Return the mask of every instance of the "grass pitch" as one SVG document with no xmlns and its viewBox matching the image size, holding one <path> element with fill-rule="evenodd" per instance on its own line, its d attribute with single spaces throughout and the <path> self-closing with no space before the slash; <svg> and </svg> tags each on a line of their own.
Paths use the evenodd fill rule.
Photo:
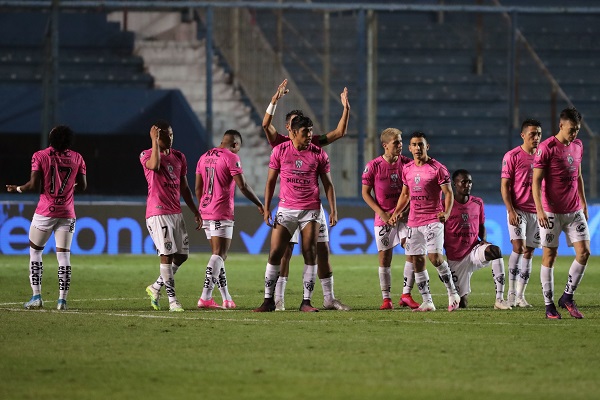
<svg viewBox="0 0 600 400">
<path fill-rule="evenodd" d="M 21 304 L 30 298 L 26 256 L 0 256 L 0 352 L 0 399 L 140 399 L 161 398 L 184 399 L 455 399 L 595 399 L 600 388 L 596 374 L 600 371 L 600 259 L 592 258 L 576 296 L 585 320 L 574 320 L 565 310 L 561 321 L 546 321 L 539 281 L 539 257 L 534 258 L 534 270 L 526 295 L 535 308 L 500 311 L 493 310 L 494 288 L 489 267 L 474 274 L 469 309 L 448 313 L 446 292 L 434 269 L 429 266 L 432 290 L 438 311 L 431 313 L 413 313 L 406 309 L 378 311 L 381 300 L 375 256 L 333 257 L 336 296 L 352 307 L 352 312 L 326 311 L 305 314 L 296 311 L 302 296 L 300 257 L 293 260 L 286 296 L 287 311 L 262 314 L 250 312 L 262 302 L 266 255 L 231 254 L 226 262 L 230 291 L 239 309 L 202 311 L 196 308 L 208 255 L 194 253 L 176 276 L 177 295 L 187 312 L 152 311 L 144 288 L 158 276 L 158 257 L 146 256 L 72 256 L 73 274 L 67 312 L 54 311 L 58 292 L 55 255 L 46 255 L 43 294 L 45 311 L 24 311 Z M 556 301 L 561 294 L 572 258 L 560 258 L 555 273 Z M 403 257 L 396 255 L 393 273 L 394 304 L 401 293 Z M 312 304 L 320 307 L 323 295 L 318 283 Z M 412 290 L 416 300 L 421 300 L 417 290 Z M 214 297 L 221 302 L 217 288 Z"/>
</svg>

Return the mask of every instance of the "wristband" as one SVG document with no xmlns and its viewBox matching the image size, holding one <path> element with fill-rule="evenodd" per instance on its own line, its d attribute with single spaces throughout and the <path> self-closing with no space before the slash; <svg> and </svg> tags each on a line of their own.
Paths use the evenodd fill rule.
<svg viewBox="0 0 600 400">
<path fill-rule="evenodd" d="M 274 115 L 277 105 L 275 104 L 270 103 L 266 111 L 266 113 L 272 116 Z"/>
<path fill-rule="evenodd" d="M 21 187 L 19 185 L 18 187 L 17 185 L 16 190 L 18 193 L 22 193 Z"/>
</svg>

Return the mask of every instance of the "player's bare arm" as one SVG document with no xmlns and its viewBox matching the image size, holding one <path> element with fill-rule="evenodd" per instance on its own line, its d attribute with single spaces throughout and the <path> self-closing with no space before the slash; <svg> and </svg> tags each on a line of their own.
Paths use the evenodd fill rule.
<svg viewBox="0 0 600 400">
<path fill-rule="evenodd" d="M 187 178 L 184 174 L 180 179 L 180 193 L 189 209 L 191 210 L 194 215 L 194 217 L 196 224 L 196 230 L 199 230 L 202 224 L 202 220 L 197 206 L 194 201 L 192 193 L 187 180 Z"/>
<path fill-rule="evenodd" d="M 375 199 L 372 194 L 372 190 L 373 190 L 372 186 L 362 184 L 362 197 L 365 202 L 383 221 L 387 223 L 392 215 L 382 209 Z"/>
<path fill-rule="evenodd" d="M 588 212 L 587 201 L 585 196 L 584 183 L 581 170 L 581 165 L 579 166 L 578 181 L 578 193 L 582 207 L 583 212 L 586 219 L 587 220 L 589 220 L 589 216 Z"/>
<path fill-rule="evenodd" d="M 31 171 L 30 180 L 26 183 L 22 185 L 16 185 L 10 184 L 6 185 L 7 192 L 12 193 L 20 193 L 24 192 L 33 191 L 39 192 L 41 184 L 41 173 L 38 171 Z"/>
<path fill-rule="evenodd" d="M 251 186 L 248 185 L 246 180 L 244 174 L 239 174 L 232 176 L 237 186 L 247 199 L 253 202 L 258 208 L 259 213 L 264 216 L 264 207 L 262 203 L 253 190 Z"/>
<path fill-rule="evenodd" d="M 510 225 L 517 226 L 518 224 L 518 215 L 512 203 L 512 180 L 505 178 L 501 178 L 501 193 L 503 201 L 507 210 Z"/>
<path fill-rule="evenodd" d="M 447 221 L 451 213 L 454 202 L 454 195 L 452 190 L 450 184 L 443 184 L 445 185 L 440 185 L 442 192 L 444 196 L 444 211 L 438 213 L 438 220 L 443 223 Z"/>
<path fill-rule="evenodd" d="M 340 96 L 340 100 L 343 107 L 342 115 L 340 119 L 336 128 L 332 131 L 326 134 L 326 142 L 321 145 L 324 146 L 330 144 L 346 135 L 350 113 L 350 106 L 348 98 L 348 90 L 345 86 Z"/>
<path fill-rule="evenodd" d="M 332 227 L 336 225 L 338 220 L 337 213 L 337 207 L 336 202 L 335 189 L 331 177 L 330 172 L 320 174 L 320 176 L 329 205 L 330 209 L 329 222 L 330 226 Z"/>
<path fill-rule="evenodd" d="M 544 178 L 544 170 L 539 168 L 534 168 L 533 172 L 532 185 L 532 194 L 536 208 L 536 212 L 538 220 L 540 227 L 545 228 L 549 228 L 549 221 L 548 217 L 543 208 L 542 202 L 541 191 L 541 185 Z"/>
<path fill-rule="evenodd" d="M 160 150 L 159 139 L 160 129 L 156 126 L 153 125 L 150 130 L 150 136 L 152 143 L 152 149 L 150 158 L 147 160 L 145 165 L 147 169 L 154 171 L 158 171 L 160 167 Z"/>
<path fill-rule="evenodd" d="M 398 222 L 400 218 L 402 213 L 409 204 L 410 200 L 410 195 L 408 186 L 404 185 L 398 200 L 396 207 L 392 215 L 388 221 L 388 225 L 394 225 Z"/>
<path fill-rule="evenodd" d="M 265 188 L 265 192 L 264 209 L 263 218 L 266 224 L 272 227 L 274 222 L 271 216 L 271 204 L 277 180 L 280 171 L 269 168 L 269 170 Z"/>
<path fill-rule="evenodd" d="M 273 96 L 270 104 L 265 113 L 263 120 L 262 127 L 266 135 L 269 142 L 274 142 L 277 138 L 278 133 L 274 126 L 272 125 L 272 121 L 277 103 L 282 97 L 290 91 L 286 87 L 288 82 L 286 78 L 284 80 L 278 87 L 276 92 Z"/>
</svg>

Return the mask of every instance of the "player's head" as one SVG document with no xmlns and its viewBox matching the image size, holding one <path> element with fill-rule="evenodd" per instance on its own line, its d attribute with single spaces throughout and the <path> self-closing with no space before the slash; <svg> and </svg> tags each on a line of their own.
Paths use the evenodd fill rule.
<svg viewBox="0 0 600 400">
<path fill-rule="evenodd" d="M 581 121 L 582 117 L 580 113 L 573 107 L 564 109 L 560 114 L 559 128 L 560 132 L 559 133 L 570 142 L 576 138 L 581 127 Z"/>
<path fill-rule="evenodd" d="M 402 151 L 402 133 L 399 129 L 395 128 L 387 128 L 382 131 L 380 137 L 381 143 L 384 149 L 385 153 L 390 156 L 399 156 Z"/>
<path fill-rule="evenodd" d="M 538 147 L 541 140 L 542 133 L 542 129 L 540 121 L 533 119 L 527 119 L 523 121 L 521 129 L 521 136 L 523 140 L 524 145 L 530 151 Z"/>
<path fill-rule="evenodd" d="M 228 149 L 234 153 L 238 153 L 240 149 L 243 142 L 242 137 L 239 131 L 235 130 L 227 130 L 224 134 L 221 144 L 221 147 Z"/>
<path fill-rule="evenodd" d="M 154 124 L 159 130 L 159 143 L 161 148 L 168 149 L 172 147 L 173 143 L 173 131 L 168 121 L 164 120 L 157 120 Z"/>
<path fill-rule="evenodd" d="M 313 123 L 311 119 L 305 116 L 297 116 L 291 120 L 291 131 L 290 133 L 292 141 L 297 145 L 301 145 L 301 147 L 306 148 L 310 143 L 312 139 L 312 133 Z"/>
<path fill-rule="evenodd" d="M 59 151 L 64 151 L 71 148 L 73 141 L 74 133 L 71 128 L 65 125 L 58 125 L 51 130 L 49 134 L 49 142 L 50 146 Z"/>
<path fill-rule="evenodd" d="M 425 133 L 421 131 L 416 131 L 411 134 L 409 145 L 409 149 L 413 156 L 415 160 L 427 161 L 428 157 L 429 144 Z"/>
<path fill-rule="evenodd" d="M 453 173 L 452 177 L 452 181 L 455 188 L 457 194 L 463 196 L 469 196 L 471 192 L 473 181 L 470 173 L 465 169 L 458 169 Z"/>
<path fill-rule="evenodd" d="M 297 116 L 304 116 L 302 110 L 292 110 L 286 114 L 285 119 L 286 128 L 290 133 L 291 129 L 291 121 Z"/>
</svg>

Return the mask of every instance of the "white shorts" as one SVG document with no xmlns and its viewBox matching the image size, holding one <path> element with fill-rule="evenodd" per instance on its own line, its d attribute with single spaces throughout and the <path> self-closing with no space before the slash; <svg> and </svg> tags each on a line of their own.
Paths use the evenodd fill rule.
<svg viewBox="0 0 600 400">
<path fill-rule="evenodd" d="M 461 297 L 471 292 L 470 283 L 471 277 L 474 271 L 478 270 L 490 265 L 491 261 L 487 261 L 485 258 L 485 250 L 491 245 L 488 243 L 483 244 L 479 243 L 463 259 L 458 261 L 448 260 L 447 261 L 452 274 L 453 280 L 458 293 Z"/>
<path fill-rule="evenodd" d="M 518 226 L 511 225 L 508 221 L 508 212 L 507 215 L 507 222 L 510 239 L 511 241 L 516 240 L 524 240 L 527 247 L 534 248 L 541 248 L 541 240 L 539 226 L 536 213 L 531 213 L 520 210 L 516 210 L 518 217 Z"/>
<path fill-rule="evenodd" d="M 279 207 L 276 216 L 276 223 L 285 227 L 292 236 L 297 229 L 302 230 L 308 223 L 313 222 L 321 223 L 321 213 L 319 209 L 309 210 L 296 210 Z"/>
<path fill-rule="evenodd" d="M 377 247 L 378 251 L 382 251 L 392 249 L 402 242 L 402 239 L 406 238 L 408 231 L 406 224 L 402 222 L 398 222 L 395 226 L 386 225 L 374 227 L 374 236 L 376 239 Z"/>
<path fill-rule="evenodd" d="M 189 254 L 189 240 L 183 216 L 181 213 L 179 214 L 159 215 L 150 217 L 146 219 L 147 227 L 151 237 L 157 249 L 157 253 L 160 255 L 183 254 Z"/>
<path fill-rule="evenodd" d="M 407 237 L 405 245 L 405 255 L 424 255 L 428 253 L 434 253 L 443 254 L 444 232 L 444 225 L 440 222 L 434 222 L 423 226 L 415 227 L 408 227 L 407 232 Z"/>
<path fill-rule="evenodd" d="M 225 238 L 232 239 L 233 234 L 234 222 L 233 220 L 203 220 L 202 228 L 204 229 L 207 239 L 210 240 L 212 236 Z"/>
<path fill-rule="evenodd" d="M 542 240 L 542 245 L 545 247 L 558 247 L 560 231 L 565 233 L 568 246 L 572 247 L 573 243 L 586 240 L 590 242 L 590 235 L 588 225 L 582 210 L 571 213 L 561 214 L 546 212 L 550 223 L 551 228 L 547 229 L 540 227 L 540 232 Z"/>
<path fill-rule="evenodd" d="M 328 229 L 328 222 L 326 219 L 325 213 L 321 204 L 320 226 L 319 233 L 317 238 L 317 242 L 329 242 Z M 299 239 L 300 232 L 300 228 L 297 228 L 291 238 L 289 243 L 298 243 Z"/>
<path fill-rule="evenodd" d="M 75 229 L 76 222 L 76 218 L 60 218 L 44 216 L 34 213 L 30 227 L 29 234 L 29 240 L 38 247 L 44 247 L 54 231 L 55 237 L 56 247 L 66 249 L 70 249 Z"/>
</svg>

